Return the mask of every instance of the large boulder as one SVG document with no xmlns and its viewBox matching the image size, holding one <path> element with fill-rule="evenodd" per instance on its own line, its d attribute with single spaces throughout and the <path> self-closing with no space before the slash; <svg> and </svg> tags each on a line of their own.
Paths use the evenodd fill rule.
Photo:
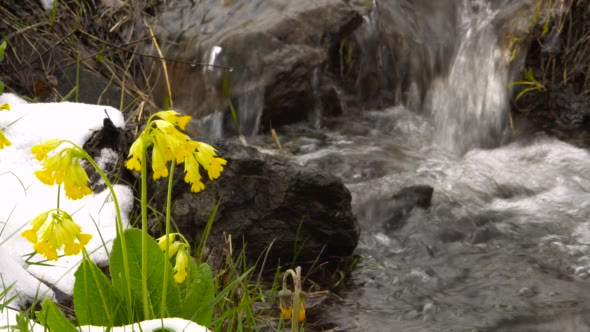
<svg viewBox="0 0 590 332">
<path fill-rule="evenodd" d="M 221 201 L 208 242 L 209 247 L 224 248 L 223 234 L 232 236 L 234 252 L 238 251 L 242 244 L 246 246 L 246 255 L 255 260 L 272 244 L 267 260 L 270 266 L 276 266 L 276 262 L 286 263 L 295 260 L 301 262 L 350 256 L 355 248 L 359 237 L 359 226 L 351 211 L 351 197 L 348 190 L 339 179 L 321 171 L 307 169 L 274 156 L 260 153 L 255 149 L 227 143 L 214 143 L 216 147 L 228 163 L 220 178 L 214 182 L 207 183 L 204 191 L 193 194 L 179 176 L 173 191 L 173 218 L 180 231 L 195 242 L 200 239 L 205 225 L 217 203 Z M 155 182 L 156 207 L 163 205 L 166 188 L 166 181 Z"/>
</svg>

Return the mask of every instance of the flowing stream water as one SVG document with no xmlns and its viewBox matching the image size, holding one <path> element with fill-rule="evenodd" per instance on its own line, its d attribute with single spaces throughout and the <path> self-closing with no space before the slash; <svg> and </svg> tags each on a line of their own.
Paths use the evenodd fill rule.
<svg viewBox="0 0 590 332">
<path fill-rule="evenodd" d="M 497 30 L 498 21 L 517 15 L 509 2 L 456 1 L 456 46 L 446 74 L 431 83 L 423 107 L 397 106 L 363 113 L 361 119 L 346 122 L 336 130 L 326 133 L 324 140 L 308 139 L 294 160 L 302 165 L 329 170 L 344 180 L 353 195 L 353 209 L 361 225 L 362 234 L 357 252 L 362 258 L 336 304 L 318 319 L 339 331 L 589 331 L 590 286 L 587 280 L 590 270 L 590 155 L 588 151 L 548 137 L 529 135 L 511 135 L 507 123 L 510 73 L 506 50 L 502 49 Z M 386 224 L 400 206 L 393 196 L 400 190 L 411 185 L 429 185 L 435 189 L 429 209 L 414 208 L 404 217 L 403 224 L 392 230 Z"/>
<path fill-rule="evenodd" d="M 590 172 L 590 155 L 588 151 L 542 135 L 527 134 L 508 125 L 509 83 L 523 64 L 508 61 L 510 51 L 500 37 L 528 19 L 521 11 L 536 2 L 524 0 L 441 0 L 375 1 L 359 32 L 378 41 L 379 13 L 393 12 L 408 18 L 407 25 L 395 28 L 409 30 L 423 51 L 407 55 L 417 69 L 441 67 L 427 78 L 415 74 L 401 105 L 379 110 L 368 110 L 323 130 L 321 107 L 314 108 L 307 130 L 316 134 L 298 137 L 298 148 L 291 160 L 305 166 L 326 170 L 343 179 L 352 194 L 352 207 L 361 227 L 361 237 L 356 253 L 362 257 L 335 303 L 314 318 L 319 324 L 307 326 L 306 330 L 329 328 L 336 331 L 590 331 Z M 416 185 L 428 185 L 434 189 L 429 208 L 417 207 L 400 214 L 400 197 L 393 198 L 401 189 Z M 239 105 L 251 115 L 239 120 L 247 124 L 247 135 L 258 130 L 263 100 L 260 93 L 244 96 Z M 367 55 L 380 52 L 379 46 L 371 45 Z M 396 227 L 387 227 L 393 215 L 398 217 Z M 316 71 L 312 84 L 316 87 L 320 73 Z"/>
</svg>

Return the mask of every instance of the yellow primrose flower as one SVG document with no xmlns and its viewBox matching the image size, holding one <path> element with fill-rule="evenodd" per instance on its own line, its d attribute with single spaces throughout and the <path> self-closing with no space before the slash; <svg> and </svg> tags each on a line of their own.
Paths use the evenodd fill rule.
<svg viewBox="0 0 590 332">
<path fill-rule="evenodd" d="M 174 267 L 174 278 L 177 283 L 182 283 L 185 281 L 187 274 L 188 260 L 188 256 L 186 252 L 186 247 L 184 246 L 177 252 L 176 257 L 176 263 Z"/>
<path fill-rule="evenodd" d="M 177 112 L 172 110 L 168 110 L 170 111 L 164 111 L 158 112 L 158 117 L 159 117 L 167 122 L 179 127 L 183 130 L 185 130 L 187 126 L 191 119 L 191 116 L 178 116 L 181 114 Z"/>
<path fill-rule="evenodd" d="M 157 241 L 160 247 L 163 252 L 166 252 L 166 244 L 169 243 L 168 246 L 169 251 L 166 258 L 170 259 L 176 254 L 181 246 L 183 246 L 183 243 L 179 241 L 175 241 L 177 233 L 172 233 L 167 236 L 165 235 L 157 239 Z"/>
<path fill-rule="evenodd" d="M 162 251 L 166 253 L 166 247 L 168 244 L 168 252 L 166 255 L 167 259 L 171 259 L 175 255 L 174 278 L 177 283 L 183 283 L 188 273 L 187 270 L 189 267 L 188 261 L 189 257 L 187 253 L 190 249 L 190 246 L 187 241 L 182 234 L 178 233 L 171 233 L 161 237 L 157 239 L 158 244 Z M 180 237 L 180 241 L 176 240 L 177 236 Z"/>
<path fill-rule="evenodd" d="M 42 160 L 47 158 L 47 154 L 52 151 L 60 145 L 60 144 L 64 141 L 55 139 L 51 139 L 46 141 L 42 144 L 36 145 L 32 147 L 32 152 L 35 156 L 37 160 L 42 161 Z"/>
<path fill-rule="evenodd" d="M 216 150 L 211 146 L 205 143 L 200 142 L 195 157 L 207 172 L 210 179 L 211 180 L 218 178 L 223 170 L 223 166 L 228 162 L 221 158 L 217 157 Z"/>
<path fill-rule="evenodd" d="M 49 140 L 42 144 L 33 146 L 31 151 L 35 155 L 36 159 L 42 162 L 43 168 L 34 173 L 40 181 L 48 185 L 63 184 L 66 196 L 74 201 L 92 193 L 92 191 L 88 185 L 88 176 L 79 161 L 88 157 L 87 153 L 80 147 L 68 141 L 62 140 Z M 71 143 L 73 147 L 64 148 L 49 157 L 48 154 L 53 151 L 64 142 Z"/>
<path fill-rule="evenodd" d="M 126 167 L 131 170 L 140 171 L 145 151 L 152 146 L 152 168 L 154 180 L 169 176 L 168 163 L 174 160 L 178 164 L 185 164 L 185 174 L 184 181 L 190 184 L 192 192 L 199 192 L 205 188 L 200 172 L 200 165 L 208 172 L 209 179 L 213 180 L 218 178 L 227 162 L 225 159 L 218 157 L 214 148 L 207 144 L 195 141 L 181 131 L 185 129 L 190 121 L 191 116 L 181 116 L 177 111 L 161 111 L 151 115 L 145 129 L 131 146 Z"/>
<path fill-rule="evenodd" d="M 20 234 L 34 245 L 34 250 L 45 257 L 50 260 L 58 260 L 58 255 L 57 251 L 63 246 L 65 255 L 75 255 L 81 252 L 82 248 L 89 242 L 92 236 L 81 232 L 81 227 L 73 221 L 72 216 L 60 209 L 53 209 L 40 214 L 31 221 L 31 229 L 26 230 Z"/>
<path fill-rule="evenodd" d="M 197 160 L 193 154 L 185 159 L 185 173 L 184 182 L 191 184 L 191 191 L 196 193 L 204 189 L 206 187 L 201 180 L 201 176 L 199 170 L 199 164 Z"/>
<path fill-rule="evenodd" d="M 136 171 L 141 171 L 142 156 L 141 152 L 144 148 L 144 144 L 143 133 L 131 146 L 129 155 L 132 156 L 126 163 L 125 165 L 128 169 Z"/>
<path fill-rule="evenodd" d="M 281 313 L 281 315 L 284 320 L 288 320 L 291 319 L 292 315 L 293 308 L 292 305 L 292 293 L 289 289 L 285 288 L 280 291 L 279 292 L 279 301 Z"/>
<path fill-rule="evenodd" d="M 299 300 L 300 298 L 299 306 L 298 319 L 299 323 L 302 323 L 305 319 L 305 300 L 306 296 L 305 292 L 301 292 L 303 291 L 299 292 Z"/>
</svg>

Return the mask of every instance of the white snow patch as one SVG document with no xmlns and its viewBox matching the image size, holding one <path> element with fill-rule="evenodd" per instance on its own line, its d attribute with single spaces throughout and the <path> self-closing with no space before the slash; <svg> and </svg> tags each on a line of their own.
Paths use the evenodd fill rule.
<svg viewBox="0 0 590 332">
<path fill-rule="evenodd" d="M 90 138 L 93 132 L 102 128 L 104 119 L 108 116 L 117 127 L 124 126 L 124 118 L 120 111 L 109 106 L 92 105 L 77 103 L 61 103 L 31 104 L 19 102 L 18 97 L 4 93 L 0 98 L 0 102 L 15 101 L 10 103 L 10 111 L 0 111 L 0 127 L 13 145 L 0 150 L 0 254 L 3 259 L 0 263 L 0 273 L 6 287 L 15 281 L 12 291 L 20 295 L 11 305 L 24 307 L 32 298 L 53 298 L 54 294 L 41 280 L 67 294 L 72 294 L 74 281 L 73 275 L 82 256 L 64 256 L 55 261 L 45 262 L 51 266 L 45 266 L 29 263 L 45 261 L 43 256 L 35 255 L 26 261 L 29 253 L 33 253 L 33 245 L 19 234 L 29 227 L 30 220 L 42 212 L 57 207 L 57 186 L 48 186 L 37 180 L 33 173 L 42 167 L 31 153 L 31 147 L 48 139 L 62 139 L 69 140 L 81 146 Z M 113 201 L 107 190 L 73 201 L 67 198 L 62 190 L 59 198 L 60 208 L 72 215 L 83 231 L 94 236 L 86 248 L 95 262 L 100 265 L 106 265 L 112 241 L 116 236 L 115 209 Z M 125 227 L 128 223 L 127 216 L 133 205 L 133 194 L 129 187 L 116 184 L 115 189 L 122 213 Z M 101 162 L 105 164 L 112 153 L 103 150 Z"/>
<path fill-rule="evenodd" d="M 118 327 L 110 328 L 86 325 L 79 327 L 78 331 L 85 332 L 102 332 L 106 331 L 119 332 L 127 332 L 138 331 L 149 332 L 165 330 L 175 331 L 196 332 L 208 332 L 206 328 L 195 323 L 181 318 L 166 318 L 164 319 L 156 319 Z M 0 327 L 17 326 L 17 315 L 21 312 L 11 309 L 5 309 L 0 314 Z M 28 329 L 33 332 L 43 332 L 47 330 L 42 325 L 31 322 Z"/>
</svg>

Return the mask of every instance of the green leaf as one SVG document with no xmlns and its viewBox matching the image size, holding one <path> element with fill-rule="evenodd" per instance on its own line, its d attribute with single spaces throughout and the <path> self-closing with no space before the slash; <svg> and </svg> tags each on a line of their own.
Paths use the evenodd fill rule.
<svg viewBox="0 0 590 332">
<path fill-rule="evenodd" d="M 73 332 L 77 332 L 78 330 L 65 316 L 56 306 L 50 299 L 46 299 L 42 305 L 42 310 L 36 312 L 36 316 L 40 323 L 50 331 Z"/>
<path fill-rule="evenodd" d="M 51 9 L 49 20 L 50 24 L 53 24 L 55 20 L 58 8 L 58 1 L 54 1 L 53 4 L 52 11 Z"/>
<path fill-rule="evenodd" d="M 7 45 L 6 41 L 2 41 L 4 42 L 0 43 L 0 60 L 1 62 L 4 58 L 5 50 Z"/>
<path fill-rule="evenodd" d="M 148 269 L 147 273 L 148 293 L 148 304 L 151 310 L 152 317 L 159 317 L 161 311 L 162 293 L 164 278 L 163 274 L 164 264 L 170 264 L 157 243 L 153 238 L 149 237 L 147 243 Z M 141 241 L 142 231 L 138 229 L 128 229 L 123 234 L 125 237 L 129 262 L 132 295 L 134 299 L 135 308 L 142 308 L 141 264 L 142 250 Z M 114 243 L 110 258 L 110 263 L 111 275 L 115 289 L 121 294 L 125 294 L 127 287 L 125 283 L 123 259 L 120 240 L 116 239 Z M 166 305 L 167 311 L 166 317 L 180 317 L 182 310 L 180 292 L 178 286 L 174 280 L 172 268 L 169 269 Z M 143 313 L 141 310 L 137 310 L 136 315 L 138 320 L 144 320 Z"/>
<path fill-rule="evenodd" d="M 75 273 L 74 296 L 74 307 L 79 325 L 116 326 L 125 323 L 123 300 L 118 296 L 110 282 L 100 269 L 89 259 L 84 259 Z"/>
<path fill-rule="evenodd" d="M 229 80 L 225 76 L 222 81 L 223 89 L 225 95 L 228 100 L 228 104 L 229 102 L 230 109 L 234 123 L 235 126 L 240 136 L 242 135 L 241 130 L 239 123 L 237 112 L 231 100 L 231 93 L 229 84 Z"/>
<path fill-rule="evenodd" d="M 527 93 L 534 90 L 538 90 L 537 89 L 533 87 L 529 87 L 529 88 L 524 89 L 514 98 L 515 102 L 517 101 L 523 96 Z"/>
<path fill-rule="evenodd" d="M 181 317 L 187 319 L 191 320 L 203 326 L 210 326 L 212 320 L 214 307 L 210 305 L 214 300 L 215 296 L 215 289 L 212 273 L 210 267 L 205 263 L 198 265 L 191 259 L 190 276 L 186 282 L 185 295 L 183 299 L 183 311 Z"/>
</svg>

